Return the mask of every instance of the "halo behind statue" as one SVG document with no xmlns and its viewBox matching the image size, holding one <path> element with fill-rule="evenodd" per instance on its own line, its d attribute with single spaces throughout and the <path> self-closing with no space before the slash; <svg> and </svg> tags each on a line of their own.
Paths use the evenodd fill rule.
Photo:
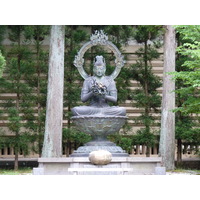
<svg viewBox="0 0 200 200">
<path fill-rule="evenodd" d="M 84 44 L 78 53 L 75 57 L 74 64 L 77 68 L 81 76 L 85 79 L 89 77 L 89 76 L 85 71 L 83 67 L 84 62 L 84 58 L 83 58 L 86 51 L 93 46 L 101 45 L 102 46 L 106 46 L 112 51 L 113 51 L 116 58 L 115 61 L 115 65 L 116 65 L 115 69 L 111 75 L 110 76 L 114 79 L 117 77 L 120 72 L 122 67 L 123 67 L 125 62 L 123 57 L 118 49 L 112 42 L 108 41 L 108 36 L 104 34 L 105 33 L 101 30 L 99 31 L 95 31 L 95 34 L 92 34 L 90 38 L 90 41 Z"/>
</svg>

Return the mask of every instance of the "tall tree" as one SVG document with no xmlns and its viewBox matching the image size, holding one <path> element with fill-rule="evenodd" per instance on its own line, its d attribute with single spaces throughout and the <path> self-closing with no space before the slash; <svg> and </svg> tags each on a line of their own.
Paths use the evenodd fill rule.
<svg viewBox="0 0 200 200">
<path fill-rule="evenodd" d="M 158 108 L 160 107 L 161 99 L 160 95 L 158 93 L 157 89 L 161 86 L 161 82 L 159 77 L 154 74 L 152 70 L 152 66 L 151 62 L 154 60 L 159 58 L 159 54 L 158 49 L 160 46 L 156 40 L 161 33 L 161 26 L 146 26 L 140 25 L 142 26 L 138 26 L 135 34 L 135 38 L 137 42 L 144 46 L 140 48 L 135 52 L 138 58 L 136 64 L 131 66 L 131 74 L 133 79 L 137 81 L 139 88 L 132 92 L 132 98 L 134 101 L 134 106 L 144 110 L 140 117 L 136 118 L 136 122 L 140 124 L 144 124 L 145 128 L 142 128 L 137 131 L 137 138 L 139 144 L 144 144 L 147 146 L 146 155 L 148 158 L 150 155 L 150 148 L 155 144 L 156 140 L 155 132 L 151 127 L 155 122 L 156 118 L 153 115 L 151 111 L 158 112 Z"/>
<path fill-rule="evenodd" d="M 174 168 L 175 145 L 175 115 L 172 110 L 175 108 L 175 95 L 173 92 L 175 89 L 175 83 L 172 79 L 172 76 L 167 73 L 170 72 L 174 72 L 175 70 L 175 30 L 171 25 L 167 25 L 166 27 L 165 25 L 164 44 L 164 54 L 163 85 L 162 105 L 161 122 L 160 143 L 159 152 L 163 159 L 163 163 L 167 170 L 173 170 Z"/>
<path fill-rule="evenodd" d="M 48 81 L 47 105 L 46 112 L 45 130 L 44 143 L 42 153 L 42 157 L 62 157 L 62 135 L 63 113 L 63 101 L 64 79 L 64 44 L 65 26 L 55 25 L 51 27 L 50 46 L 49 62 Z"/>
<path fill-rule="evenodd" d="M 135 29 L 133 26 L 127 25 L 109 25 L 104 27 L 105 32 L 108 34 L 110 41 L 112 41 L 117 47 L 120 51 L 124 57 L 125 60 L 129 59 L 128 58 L 126 54 L 124 54 L 124 50 L 130 39 L 133 39 L 135 33 Z M 123 67 L 119 75 L 116 79 L 116 85 L 118 92 L 118 104 L 123 103 L 127 100 L 130 99 L 130 88 L 129 90 L 130 85 L 130 81 L 132 77 L 130 75 L 130 69 L 126 66 L 124 67 Z M 107 71 L 108 71 L 109 75 L 113 70 L 114 69 L 113 62 L 114 58 L 115 60 L 113 53 L 109 56 L 109 61 L 112 61 L 108 64 L 110 65 Z"/>
<path fill-rule="evenodd" d="M 86 32 L 86 31 L 80 29 L 80 26 L 77 26 L 71 25 L 69 26 L 65 26 L 65 61 L 64 82 L 64 107 L 66 108 L 64 111 L 64 119 L 67 120 L 67 125 L 66 123 L 65 128 L 63 131 L 63 144 L 66 148 L 65 147 L 66 153 L 65 151 L 66 156 L 70 156 L 68 155 L 72 153 L 72 145 L 75 141 L 74 136 L 77 132 L 73 127 L 72 125 L 71 116 L 71 109 L 79 104 L 80 104 L 80 99 L 81 89 L 80 85 L 83 80 L 73 63 L 75 56 L 79 50 L 81 46 L 82 42 L 87 41 L 85 40 L 89 37 Z"/>
<path fill-rule="evenodd" d="M 199 64 L 199 46 L 198 44 L 200 40 L 199 34 L 200 26 L 195 26 L 176 26 L 177 36 L 177 43 L 178 43 L 176 63 L 176 72 L 172 73 L 176 82 L 176 91 L 175 89 L 177 109 L 175 109 L 176 119 L 176 128 L 177 150 L 177 160 L 179 164 L 182 159 L 182 143 L 188 143 L 192 145 L 199 145 L 200 143 L 198 131 L 199 131 L 199 121 L 198 112 L 199 114 L 198 98 L 199 90 L 198 83 L 200 76 L 198 78 Z"/>
<path fill-rule="evenodd" d="M 26 128 L 30 119 L 33 119 L 33 109 L 32 109 L 34 105 L 32 93 L 33 91 L 27 82 L 27 78 L 30 73 L 32 73 L 33 67 L 31 60 L 31 54 L 30 50 L 25 46 L 26 42 L 22 39 L 24 35 L 24 26 L 9 26 L 9 39 L 13 42 L 13 46 L 9 51 L 7 57 L 7 64 L 5 70 L 5 76 L 0 80 L 1 84 L 1 90 L 5 93 L 10 93 L 15 95 L 15 98 L 5 100 L 4 105 L 4 113 L 8 113 L 8 127 L 12 134 L 12 137 L 8 137 L 4 138 L 4 144 L 14 149 L 15 160 L 14 167 L 16 171 L 18 168 L 18 155 L 22 150 L 24 154 L 28 153 L 30 143 L 33 143 L 32 131 Z"/>
<path fill-rule="evenodd" d="M 76 26 L 66 26 L 65 29 L 65 50 L 66 48 L 65 55 L 65 74 L 64 72 L 65 78 L 64 76 L 65 82 L 64 102 L 64 106 L 67 107 L 67 112 L 64 113 L 65 116 L 67 116 L 68 123 L 67 126 L 69 129 L 71 126 L 71 108 L 77 105 L 78 102 L 80 102 L 80 94 L 81 92 L 80 83 L 82 79 L 76 68 L 73 64 L 73 63 L 75 56 L 79 50 L 80 46 L 80 43 L 84 42 L 88 37 L 87 33 L 85 31 L 78 29 L 80 27 Z"/>
<path fill-rule="evenodd" d="M 44 134 L 45 126 L 46 103 L 47 87 L 47 83 L 48 61 L 48 51 L 43 48 L 45 37 L 49 35 L 50 27 L 51 26 L 37 25 L 27 25 L 29 26 L 25 26 L 25 36 L 27 40 L 27 42 L 28 40 L 32 46 L 33 44 L 32 53 L 33 51 L 32 57 L 32 61 L 34 66 L 34 70 L 29 79 L 28 78 L 28 83 L 34 90 L 35 91 L 33 95 L 34 95 L 35 107 L 37 113 L 34 116 L 34 120 L 30 120 L 29 124 L 30 129 L 34 132 L 37 138 L 37 142 L 34 146 L 34 149 L 41 157 Z"/>
</svg>

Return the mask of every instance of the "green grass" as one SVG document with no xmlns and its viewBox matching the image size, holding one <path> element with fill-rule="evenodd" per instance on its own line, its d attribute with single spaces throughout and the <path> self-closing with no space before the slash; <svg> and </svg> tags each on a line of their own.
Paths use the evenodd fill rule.
<svg viewBox="0 0 200 200">
<path fill-rule="evenodd" d="M 32 172 L 32 168 L 18 168 L 20 169 L 16 171 L 12 169 L 0 169 L 0 175 L 22 175 L 31 174 Z"/>
<path fill-rule="evenodd" d="M 187 169 L 177 168 L 171 172 L 184 173 L 190 173 L 200 175 L 200 170 L 191 169 Z"/>
</svg>

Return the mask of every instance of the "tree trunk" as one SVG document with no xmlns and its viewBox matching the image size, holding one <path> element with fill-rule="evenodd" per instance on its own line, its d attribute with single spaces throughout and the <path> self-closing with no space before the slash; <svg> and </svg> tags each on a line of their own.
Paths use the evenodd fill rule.
<svg viewBox="0 0 200 200">
<path fill-rule="evenodd" d="M 167 170 L 173 170 L 174 168 L 175 145 L 175 115 L 172 111 L 175 107 L 175 95 L 173 91 L 175 90 L 175 82 L 171 80 L 171 75 L 167 74 L 167 72 L 171 72 L 175 71 L 175 30 L 171 25 L 167 25 L 165 34 L 164 39 L 164 61 L 163 82 L 162 107 L 161 119 L 161 123 L 160 144 L 159 155 L 162 156 L 163 161 L 163 165 L 165 166 Z"/>
<path fill-rule="evenodd" d="M 147 99 L 149 95 L 148 90 L 148 66 L 147 51 L 148 50 L 147 41 L 145 41 L 144 54 L 145 70 L 145 83 L 144 88 L 145 96 Z M 145 117 L 148 118 L 149 118 L 149 105 L 148 100 L 145 105 Z M 146 133 L 149 134 L 150 134 L 150 128 L 149 121 L 148 123 L 145 119 L 145 123 L 144 126 L 145 124 Z M 150 148 L 147 144 L 146 151 L 146 157 L 150 157 Z"/>
<path fill-rule="evenodd" d="M 17 90 L 16 94 L 17 92 L 16 104 L 16 108 L 18 112 L 18 116 L 19 118 L 20 108 L 20 103 L 19 105 L 20 99 L 20 81 L 21 77 L 19 76 L 18 75 L 16 82 L 17 80 Z M 18 170 L 19 164 L 18 160 L 19 148 L 19 144 L 17 143 L 15 143 L 14 152 L 15 157 L 14 164 L 14 169 L 15 171 Z M 21 74 L 21 53 L 18 53 L 18 57 L 17 60 L 18 64 L 17 65 L 18 73 Z M 20 39 L 21 33 L 20 35 L 21 31 L 21 27 L 19 25 L 18 28 L 18 47 L 20 50 L 21 46 L 21 37 Z M 20 141 L 18 140 L 20 135 L 20 130 L 19 130 L 17 131 L 16 131 L 15 135 L 16 141 Z"/>
<path fill-rule="evenodd" d="M 66 157 L 69 157 L 70 153 L 70 144 L 69 143 L 71 142 L 67 141 L 66 148 Z"/>
<path fill-rule="evenodd" d="M 49 60 L 48 84 L 47 103 L 46 117 L 45 126 L 45 130 L 44 143 L 42 153 L 42 157 L 62 157 L 62 135 L 63 113 L 63 99 L 64 77 L 64 44 L 65 26 L 55 25 L 51 27 L 50 49 Z"/>
<path fill-rule="evenodd" d="M 40 136 L 41 132 L 41 122 L 40 118 L 41 112 L 41 108 L 40 101 L 39 101 L 41 93 L 40 92 L 41 88 L 40 87 L 41 71 L 41 67 L 39 61 L 39 50 L 40 48 L 39 35 L 37 35 L 36 42 L 36 50 L 37 54 L 36 52 L 37 62 L 37 109 L 38 113 L 36 114 L 38 114 L 37 121 L 37 129 L 38 141 L 39 157 L 41 157 L 42 150 L 41 146 L 42 148 L 42 137 Z"/>
<path fill-rule="evenodd" d="M 19 155 L 18 147 L 16 147 L 14 151 L 15 158 L 14 161 L 14 170 L 17 171 L 19 166 L 18 159 L 18 153 Z"/>
<path fill-rule="evenodd" d="M 150 157 L 150 147 L 148 145 L 146 148 L 146 157 Z"/>
<path fill-rule="evenodd" d="M 182 141 L 183 140 L 179 139 L 177 141 L 177 163 L 179 164 L 182 160 Z"/>
</svg>

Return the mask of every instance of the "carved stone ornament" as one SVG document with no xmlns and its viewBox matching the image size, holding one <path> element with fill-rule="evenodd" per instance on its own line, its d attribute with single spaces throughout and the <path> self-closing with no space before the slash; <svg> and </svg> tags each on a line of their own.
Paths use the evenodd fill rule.
<svg viewBox="0 0 200 200">
<path fill-rule="evenodd" d="M 92 164 L 99 165 L 105 165 L 111 162 L 112 158 L 112 154 L 109 151 L 105 150 L 100 150 L 96 151 L 92 151 L 89 155 L 89 160 Z"/>
<path fill-rule="evenodd" d="M 111 75 L 110 76 L 114 79 L 117 77 L 125 63 L 124 58 L 118 49 L 112 42 L 108 41 L 108 37 L 102 30 L 98 31 L 96 29 L 95 34 L 92 34 L 90 38 L 90 41 L 84 44 L 81 48 L 77 55 L 75 57 L 74 64 L 77 68 L 81 76 L 85 79 L 89 77 L 89 76 L 85 71 L 83 67 L 84 62 L 84 58 L 83 58 L 86 51 L 93 46 L 95 46 L 99 45 L 108 47 L 111 51 L 113 51 L 116 58 L 115 61 L 115 65 L 116 65 L 115 69 Z"/>
</svg>

